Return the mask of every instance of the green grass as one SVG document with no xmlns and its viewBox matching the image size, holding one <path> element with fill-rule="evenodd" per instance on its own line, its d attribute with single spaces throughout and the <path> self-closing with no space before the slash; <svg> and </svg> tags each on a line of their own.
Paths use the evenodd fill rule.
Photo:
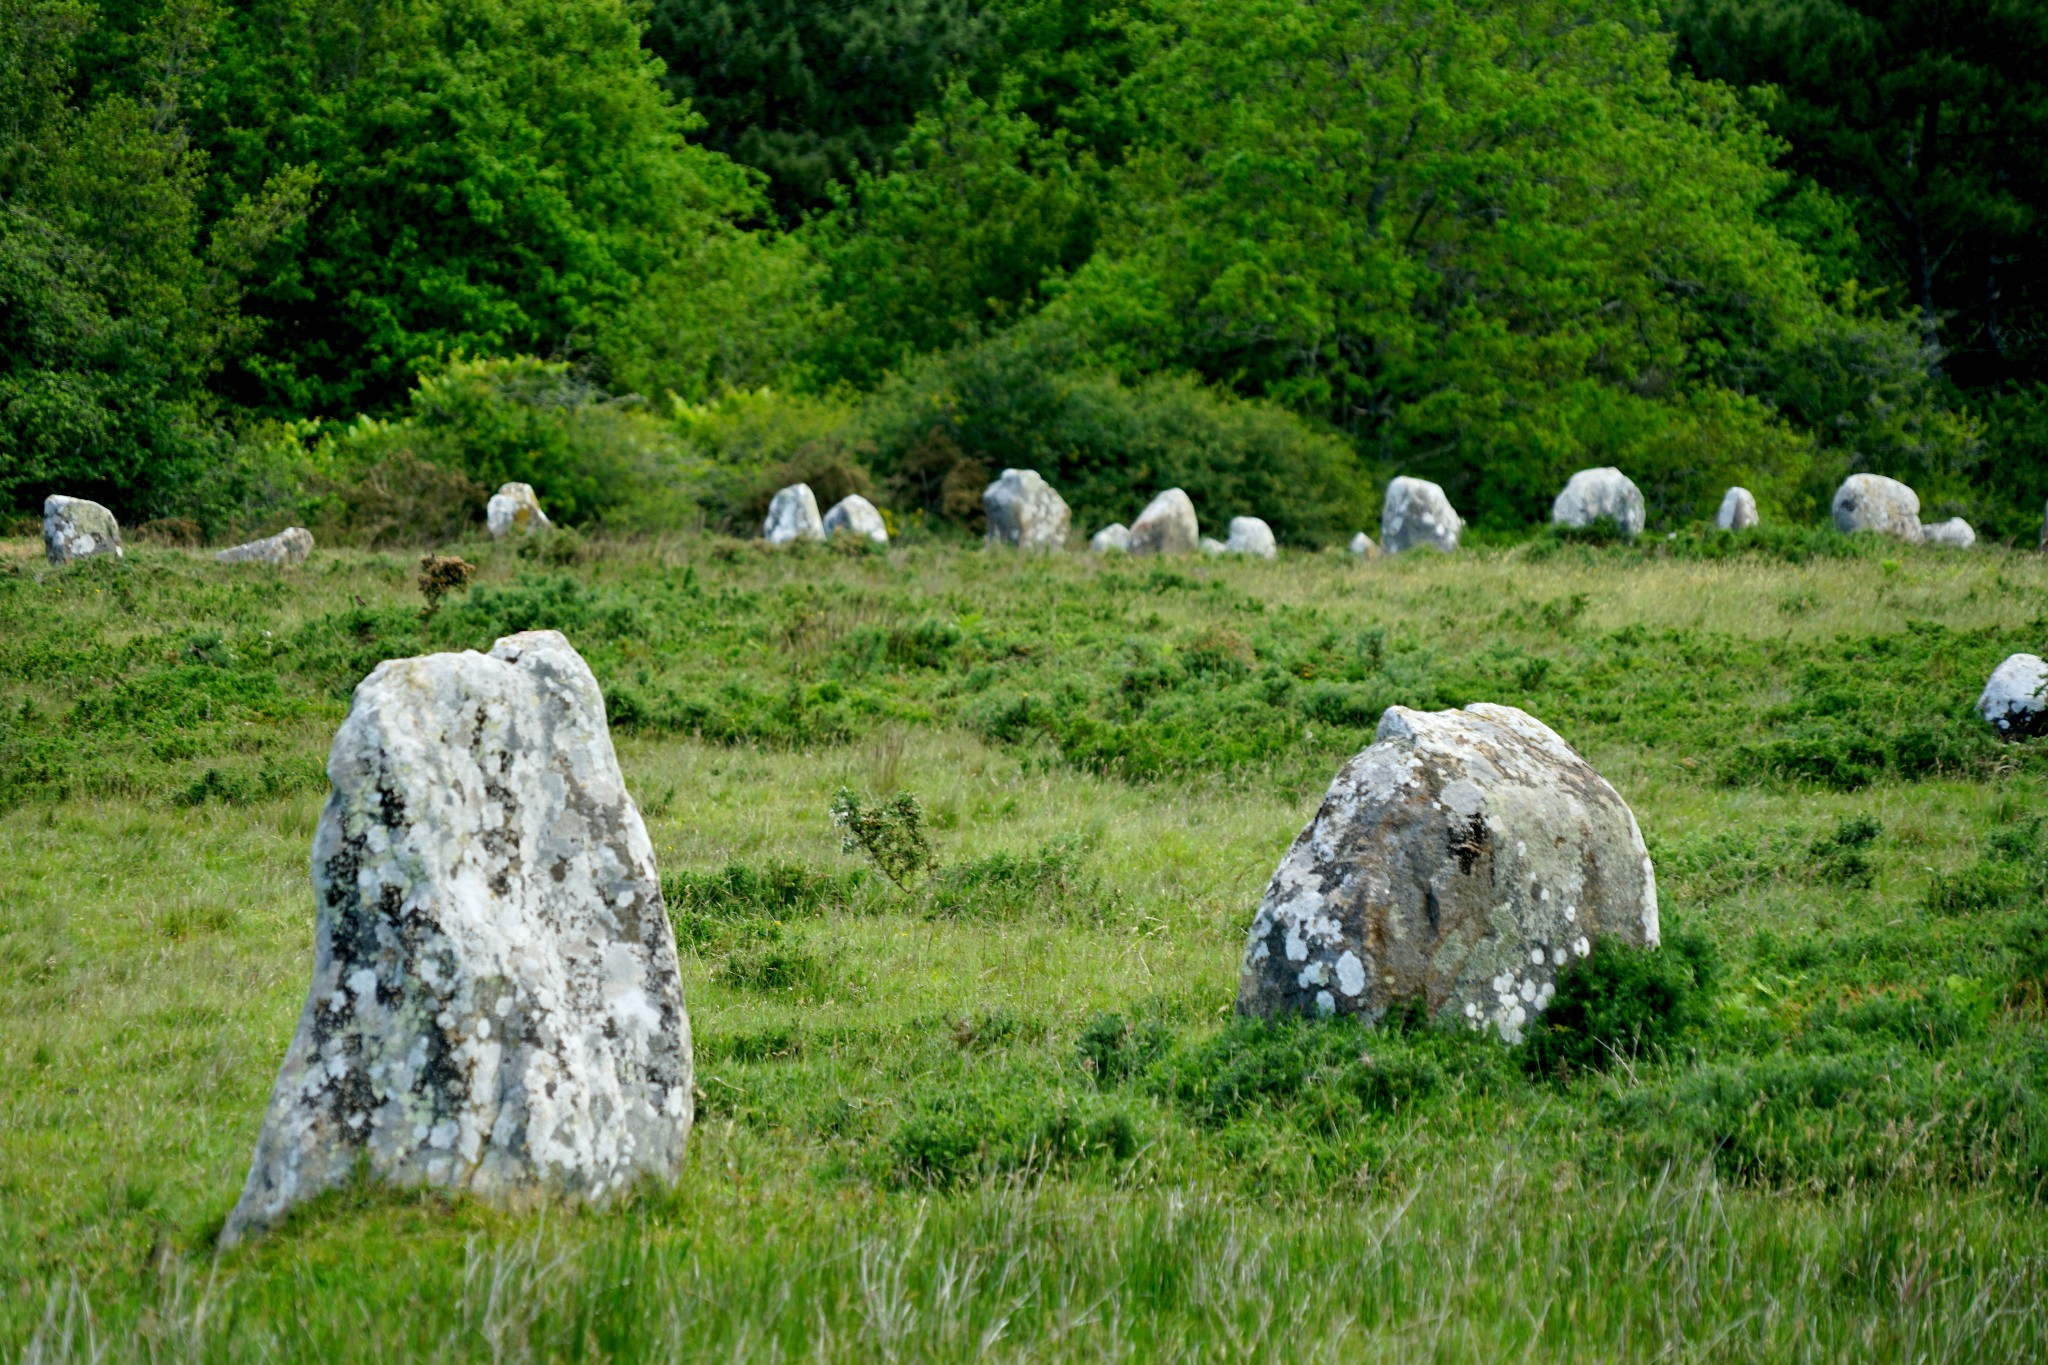
<svg viewBox="0 0 2048 1365">
<path fill-rule="evenodd" d="M 6 1358 L 1039 1358 L 2026 1359 L 2048 1346 L 2047 746 L 1996 744 L 1968 710 L 1997 659 L 2044 646 L 2048 567 L 2032 555 L 1896 550 L 1785 535 L 1726 558 L 1704 537 L 1626 548 L 1558 537 L 1448 560 L 1128 563 L 1029 561 L 936 544 L 857 554 L 696 541 L 467 548 L 478 583 L 424 619 L 408 558 L 325 552 L 303 571 L 228 570 L 175 550 L 50 572 L 25 541 L 0 545 L 0 1344 Z M 349 1190 L 227 1258 L 212 1256 L 304 992 L 312 917 L 306 865 L 326 745 L 355 680 L 381 657 L 561 626 L 605 683 L 629 781 L 648 817 L 682 954 L 704 1096 L 683 1182 L 613 1210 L 519 1217 L 415 1192 Z M 1667 932 L 1693 935 L 1713 959 L 1689 1026 L 1633 1054 L 1564 1046 L 1561 1075 L 1457 1034 L 1231 1020 L 1242 934 L 1273 865 L 1387 703 L 1442 707 L 1485 698 L 1527 706 L 1578 745 L 1633 803 L 1658 863 Z M 904 890 L 845 852 L 828 812 L 838 789 L 918 796 L 939 867 Z M 1628 1013 L 1627 965 L 1588 985 L 1584 1018 Z"/>
</svg>

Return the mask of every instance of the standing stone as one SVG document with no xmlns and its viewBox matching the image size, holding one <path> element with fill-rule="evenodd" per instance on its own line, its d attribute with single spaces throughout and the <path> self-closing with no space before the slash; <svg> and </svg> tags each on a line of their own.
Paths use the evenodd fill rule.
<svg viewBox="0 0 2048 1365">
<path fill-rule="evenodd" d="M 1646 520 L 1645 500 L 1638 486 L 1616 467 L 1603 467 L 1576 472 L 1553 501 L 1552 524 L 1583 529 L 1604 518 L 1613 521 L 1624 535 L 1634 537 L 1641 534 Z"/>
<path fill-rule="evenodd" d="M 494 539 L 503 539 L 514 531 L 535 531 L 548 528 L 552 524 L 541 508 L 533 487 L 527 483 L 510 482 L 503 485 L 487 502 L 487 528 Z"/>
<path fill-rule="evenodd" d="M 1249 555 L 1269 560 L 1277 558 L 1277 544 L 1271 528 L 1262 519 L 1254 517 L 1234 517 L 1230 520 L 1225 550 L 1231 553 Z"/>
<path fill-rule="evenodd" d="M 1199 527 L 1194 506 L 1188 495 L 1180 488 L 1171 488 L 1155 496 L 1131 526 L 1129 548 L 1131 554 L 1181 554 L 1196 551 L 1200 540 Z"/>
<path fill-rule="evenodd" d="M 1229 552 L 1225 544 L 1210 537 L 1202 537 L 1199 542 L 1199 551 L 1206 556 L 1220 556 Z"/>
<path fill-rule="evenodd" d="M 1386 554 L 1394 555 L 1418 548 L 1432 548 L 1445 553 L 1454 552 L 1458 547 L 1462 523 L 1440 486 L 1425 480 L 1401 476 L 1390 481 L 1383 501 L 1381 543 Z"/>
<path fill-rule="evenodd" d="M 1832 516 L 1837 529 L 1845 534 L 1868 531 L 1889 535 L 1913 543 L 1920 543 L 1923 533 L 1919 521 L 1920 502 L 1914 490 L 1901 482 L 1875 474 L 1860 473 L 1851 475 L 1840 485 L 1832 501 Z"/>
<path fill-rule="evenodd" d="M 984 490 L 983 503 L 987 521 L 986 544 L 1005 545 L 1029 551 L 1063 551 L 1071 523 L 1071 511 L 1062 497 L 1033 470 L 1007 469 Z"/>
<path fill-rule="evenodd" d="M 1756 503 L 1753 495 L 1745 488 L 1736 486 L 1728 489 L 1720 505 L 1716 518 L 1716 528 L 1725 531 L 1736 531 L 1753 528 L 1760 524 Z"/>
<path fill-rule="evenodd" d="M 535 631 L 500 639 L 488 656 L 466 651 L 384 661 L 358 686 L 327 763 L 332 790 L 312 843 L 316 913 L 313 977 L 304 1010 L 277 1079 L 245 1188 L 220 1237 L 227 1246 L 358 1171 L 393 1185 L 428 1185 L 519 1208 L 547 1195 L 603 1202 L 641 1177 L 675 1178 L 693 1116 L 691 1043 L 674 945 L 647 832 L 621 778 L 595 677 L 559 632 Z"/>
<path fill-rule="evenodd" d="M 1976 538 L 1973 528 L 1964 518 L 1957 517 L 1922 527 L 1922 538 L 1924 544 L 1963 549 L 1973 548 Z"/>
<path fill-rule="evenodd" d="M 1354 536 L 1349 545 L 1349 553 L 1356 557 L 1369 560 L 1379 558 L 1381 554 L 1380 546 L 1365 532 L 1361 531 Z"/>
<path fill-rule="evenodd" d="M 763 525 L 762 538 L 771 545 L 781 545 L 799 541 L 823 541 L 825 533 L 814 493 L 807 484 L 800 483 L 780 489 L 772 499 Z"/>
<path fill-rule="evenodd" d="M 1129 553 L 1130 531 L 1122 523 L 1113 523 L 1095 533 L 1090 542 L 1090 551 L 1096 554 L 1119 553 Z"/>
<path fill-rule="evenodd" d="M 867 539 L 877 544 L 887 545 L 889 537 L 883 517 L 870 501 L 857 494 L 850 494 L 832 507 L 822 518 L 822 531 L 827 538 L 842 530 Z"/>
<path fill-rule="evenodd" d="M 272 536 L 220 551 L 214 556 L 219 564 L 259 563 L 280 566 L 296 565 L 306 562 L 315 546 L 310 532 L 300 527 L 290 527 Z"/>
<path fill-rule="evenodd" d="M 2048 666 L 2038 655 L 2019 653 L 2007 657 L 1991 675 L 1976 705 L 1977 713 L 2006 740 L 2016 740 L 2048 732 L 2048 700 L 2044 700 L 2044 692 L 2048 692 Z"/>
<path fill-rule="evenodd" d="M 61 495 L 50 495 L 44 500 L 43 531 L 48 562 L 53 565 L 64 565 L 78 559 L 107 555 L 119 559 L 124 557 L 118 523 L 109 509 L 93 501 Z"/>
<path fill-rule="evenodd" d="M 1605 935 L 1632 945 L 1656 945 L 1660 939 L 1654 871 L 1635 819 L 1618 793 L 1548 727 L 1512 706 L 1478 704 L 1431 714 L 1393 706 L 1381 718 L 1375 743 L 1348 762 L 1276 871 L 1251 927 L 1237 1005 L 1242 1014 L 1346 1013 L 1377 1021 L 1396 1003 L 1419 999 L 1430 1015 L 1515 1042 L 1551 1000 L 1559 973 Z"/>
</svg>

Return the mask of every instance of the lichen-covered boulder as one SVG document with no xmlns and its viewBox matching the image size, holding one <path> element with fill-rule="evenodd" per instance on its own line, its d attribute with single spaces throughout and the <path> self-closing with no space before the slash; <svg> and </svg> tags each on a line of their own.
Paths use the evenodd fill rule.
<svg viewBox="0 0 2048 1365">
<path fill-rule="evenodd" d="M 1277 558 L 1277 544 L 1273 533 L 1267 523 L 1256 517 L 1233 517 L 1229 522 L 1227 539 L 1223 546 L 1228 553 L 1248 555 L 1271 560 Z"/>
<path fill-rule="evenodd" d="M 1760 521 L 1754 496 L 1748 489 L 1735 485 L 1725 493 L 1716 516 L 1716 527 L 1725 531 L 1736 531 L 1757 527 Z"/>
<path fill-rule="evenodd" d="M 1920 543 L 1923 535 L 1919 520 L 1920 502 L 1914 490 L 1901 482 L 1877 474 L 1859 473 L 1848 476 L 1839 487 L 1832 501 L 1832 517 L 1837 529 L 1845 534 L 1867 531 L 1888 535 L 1913 543 Z"/>
<path fill-rule="evenodd" d="M 1463 523 L 1438 484 L 1401 475 L 1390 482 L 1384 497 L 1381 518 L 1381 544 L 1386 554 L 1400 554 L 1416 548 L 1431 548 L 1449 554 L 1458 548 Z"/>
<path fill-rule="evenodd" d="M 1635 946 L 1659 942 L 1655 873 L 1633 814 L 1618 793 L 1551 729 L 1512 706 L 1479 704 L 1429 714 L 1396 706 L 1383 714 L 1374 744 L 1347 762 L 1275 873 L 1253 922 L 1242 970 L 1237 1009 L 1245 1014 L 1344 1013 L 1376 1021 L 1396 1003 L 1421 1000 L 1430 1016 L 1516 1042 L 1552 998 L 1559 973 L 1605 935 Z"/>
<path fill-rule="evenodd" d="M 1553 501 L 1552 524 L 1576 528 L 1587 527 L 1604 518 L 1613 521 L 1623 534 L 1632 537 L 1640 535 L 1645 526 L 1646 510 L 1644 498 L 1638 486 L 1616 467 L 1603 467 L 1577 471 Z"/>
<path fill-rule="evenodd" d="M 850 494 L 827 511 L 822 520 L 822 531 L 827 538 L 841 531 L 867 539 L 877 544 L 888 544 L 889 537 L 886 525 L 880 513 L 869 500 L 857 494 Z"/>
<path fill-rule="evenodd" d="M 678 1172 L 693 1114 L 692 1051 L 675 950 L 648 835 L 620 776 L 596 679 L 559 632 L 535 631 L 499 639 L 490 654 L 446 653 L 383 662 L 359 686 L 327 761 L 332 791 L 313 839 L 314 963 L 309 995 L 273 1091 L 246 1186 L 220 1237 L 225 1246 L 277 1220 L 294 1205 L 363 1172 L 381 1181 L 462 1191 L 514 1208 L 548 1195 L 602 1202 L 642 1177 L 670 1179 Z"/>
<path fill-rule="evenodd" d="M 486 510 L 488 530 L 494 539 L 502 539 L 516 531 L 527 532 L 549 528 L 552 524 L 542 509 L 532 486 L 525 483 L 507 482 L 489 499 Z"/>
<path fill-rule="evenodd" d="M 2048 732 L 2048 676 L 2048 664 L 2035 654 L 2019 653 L 2007 657 L 1992 673 L 1976 705 L 1977 713 L 2005 739 L 2016 740 Z"/>
<path fill-rule="evenodd" d="M 762 538 L 771 545 L 781 545 L 799 541 L 821 541 L 826 537 L 815 494 L 807 484 L 800 483 L 780 489 L 771 500 L 763 525 Z"/>
<path fill-rule="evenodd" d="M 983 504 L 987 521 L 986 544 L 1009 546 L 1028 551 L 1063 551 L 1071 526 L 1071 510 L 1057 491 L 1033 470 L 1007 469 L 983 491 Z"/>
<path fill-rule="evenodd" d="M 311 533 L 302 527 L 290 527 L 272 536 L 220 551 L 215 556 L 217 562 L 223 564 L 258 563 L 279 566 L 286 566 L 304 563 L 313 551 L 314 543 Z"/>
<path fill-rule="evenodd" d="M 1380 546 L 1365 532 L 1361 531 L 1354 536 L 1349 544 L 1349 553 L 1356 557 L 1369 560 L 1379 558 L 1381 554 Z"/>
<path fill-rule="evenodd" d="M 1129 549 L 1130 532 L 1122 523 L 1113 523 L 1091 536 L 1089 548 L 1094 554 L 1127 553 Z"/>
<path fill-rule="evenodd" d="M 1954 517 L 1941 522 L 1922 526 L 1922 539 L 1925 544 L 1952 548 L 1967 549 L 1973 547 L 1976 539 L 1974 530 L 1964 518 Z"/>
<path fill-rule="evenodd" d="M 43 533 L 48 563 L 62 566 L 78 559 L 109 555 L 118 559 L 123 557 L 119 524 L 109 509 L 93 501 L 61 495 L 50 495 L 45 500 L 43 512 Z"/>
<path fill-rule="evenodd" d="M 1180 554 L 1194 552 L 1200 543 L 1199 525 L 1192 500 L 1182 489 L 1172 487 L 1155 496 L 1132 524 L 1130 530 L 1129 551 L 1133 554 Z"/>
</svg>

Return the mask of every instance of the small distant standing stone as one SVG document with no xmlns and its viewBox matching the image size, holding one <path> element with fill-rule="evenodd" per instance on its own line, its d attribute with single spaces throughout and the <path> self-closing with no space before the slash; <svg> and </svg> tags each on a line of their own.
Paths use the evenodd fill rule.
<svg viewBox="0 0 2048 1365">
<path fill-rule="evenodd" d="M 1419 548 L 1431 548 L 1449 554 L 1458 548 L 1463 523 L 1440 486 L 1425 480 L 1401 476 L 1389 482 L 1383 503 L 1381 543 L 1386 554 L 1395 555 Z"/>
<path fill-rule="evenodd" d="M 258 563 L 279 566 L 297 565 L 306 562 L 314 547 L 314 540 L 310 532 L 300 527 L 290 527 L 275 535 L 220 551 L 214 556 L 219 564 Z"/>
<path fill-rule="evenodd" d="M 109 509 L 93 501 L 61 495 L 50 495 L 44 501 L 43 530 L 47 561 L 53 565 L 64 565 L 78 559 L 109 555 L 118 559 L 124 557 L 118 523 Z"/>
<path fill-rule="evenodd" d="M 1090 551 L 1095 554 L 1128 553 L 1131 532 L 1121 523 L 1113 523 L 1095 533 L 1090 542 Z"/>
<path fill-rule="evenodd" d="M 783 545 L 798 541 L 823 541 L 825 534 L 815 495 L 807 484 L 800 483 L 780 489 L 772 499 L 763 525 L 762 538 L 771 545 Z"/>
<path fill-rule="evenodd" d="M 508 481 L 487 502 L 487 526 L 494 539 L 502 539 L 515 531 L 536 531 L 550 527 L 551 523 L 541 508 L 534 490 L 530 484 Z"/>
<path fill-rule="evenodd" d="M 220 1236 L 225 1246 L 276 1222 L 293 1206 L 364 1173 L 384 1183 L 462 1191 L 506 1207 L 527 1207 L 550 1195 L 604 1204 L 640 1178 L 675 1179 L 693 1117 L 693 1060 L 675 947 L 648 834 L 620 775 L 596 678 L 559 632 L 535 631 L 499 639 L 488 656 L 469 651 L 384 661 L 358 687 L 327 761 L 332 790 L 313 839 L 314 959 L 309 995 L 273 1090 L 246 1185 Z"/>
<path fill-rule="evenodd" d="M 1034 470 L 1007 469 L 983 491 L 983 505 L 987 520 L 986 544 L 1005 545 L 1028 551 L 1063 551 L 1071 526 L 1071 512 L 1063 497 Z"/>
<path fill-rule="evenodd" d="M 1249 932 L 1237 1005 L 1241 1015 L 1346 1014 L 1377 1021 L 1398 1002 L 1417 1001 L 1438 1020 L 1517 1042 L 1553 997 L 1560 974 L 1605 936 L 1636 946 L 1659 943 L 1658 901 L 1653 866 L 1633 813 L 1615 789 L 1548 727 L 1515 707 L 1475 703 L 1463 709 L 1426 713 L 1395 706 L 1383 713 L 1374 743 L 1345 765 L 1274 874 Z"/>
<path fill-rule="evenodd" d="M 1957 516 L 1944 521 L 1923 526 L 1922 531 L 1923 543 L 1953 548 L 1966 549 L 1973 547 L 1976 539 L 1974 530 L 1967 521 Z"/>
<path fill-rule="evenodd" d="M 1361 531 L 1354 536 L 1349 544 L 1349 552 L 1354 556 L 1368 560 L 1380 558 L 1382 552 L 1379 545 L 1365 532 Z"/>
<path fill-rule="evenodd" d="M 1554 500 L 1552 518 L 1554 524 L 1576 528 L 1586 527 L 1604 518 L 1613 521 L 1624 535 L 1634 537 L 1641 534 L 1646 520 L 1645 500 L 1638 486 L 1616 467 L 1602 467 L 1576 472 Z"/>
<path fill-rule="evenodd" d="M 1721 503 L 1716 518 L 1716 525 L 1721 531 L 1736 531 L 1753 528 L 1759 525 L 1760 521 L 1754 496 L 1745 488 L 1736 486 L 1728 489 Z"/>
<path fill-rule="evenodd" d="M 822 528 L 825 536 L 829 537 L 841 531 L 865 538 L 877 544 L 888 544 L 889 537 L 886 525 L 880 513 L 869 500 L 857 494 L 850 494 L 832 507 L 823 517 Z"/>
<path fill-rule="evenodd" d="M 2048 732 L 2048 700 L 2044 700 L 2044 692 L 2048 692 L 2048 664 L 2035 654 L 2019 653 L 2007 657 L 1991 675 L 1976 705 L 1977 713 L 2006 740 L 2016 740 Z"/>
<path fill-rule="evenodd" d="M 1169 488 L 1154 497 L 1130 528 L 1129 552 L 1133 554 L 1183 554 L 1195 551 L 1201 538 L 1195 508 L 1189 496 L 1180 488 Z"/>
<path fill-rule="evenodd" d="M 1227 552 L 1271 560 L 1277 558 L 1277 546 L 1275 537 L 1269 526 L 1261 518 L 1241 516 L 1230 519 L 1227 539 L 1224 547 Z"/>
<path fill-rule="evenodd" d="M 1918 544 L 1924 535 L 1919 520 L 1920 501 L 1915 490 L 1900 482 L 1877 474 L 1859 473 L 1848 476 L 1839 487 L 1832 501 L 1832 516 L 1837 529 L 1846 535 L 1868 530 Z"/>
<path fill-rule="evenodd" d="M 1199 550 L 1206 556 L 1220 556 L 1229 552 L 1227 546 L 1222 542 L 1210 537 L 1202 537 L 1199 542 Z"/>
</svg>

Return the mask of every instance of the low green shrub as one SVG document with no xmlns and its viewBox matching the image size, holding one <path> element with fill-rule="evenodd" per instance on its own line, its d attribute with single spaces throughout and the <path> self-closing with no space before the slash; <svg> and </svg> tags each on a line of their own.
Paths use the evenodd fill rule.
<svg viewBox="0 0 2048 1365">
<path fill-rule="evenodd" d="M 1580 1072 L 1605 1070 L 1616 1062 L 1657 1055 L 1706 1022 L 1720 970 L 1717 954 L 1702 936 L 1681 933 L 1670 936 L 1660 948 L 1636 948 L 1607 938 L 1596 943 L 1591 953 L 1561 972 L 1553 1001 L 1530 1032 L 1520 1055 L 1531 1075 L 1568 1079 Z"/>
</svg>

